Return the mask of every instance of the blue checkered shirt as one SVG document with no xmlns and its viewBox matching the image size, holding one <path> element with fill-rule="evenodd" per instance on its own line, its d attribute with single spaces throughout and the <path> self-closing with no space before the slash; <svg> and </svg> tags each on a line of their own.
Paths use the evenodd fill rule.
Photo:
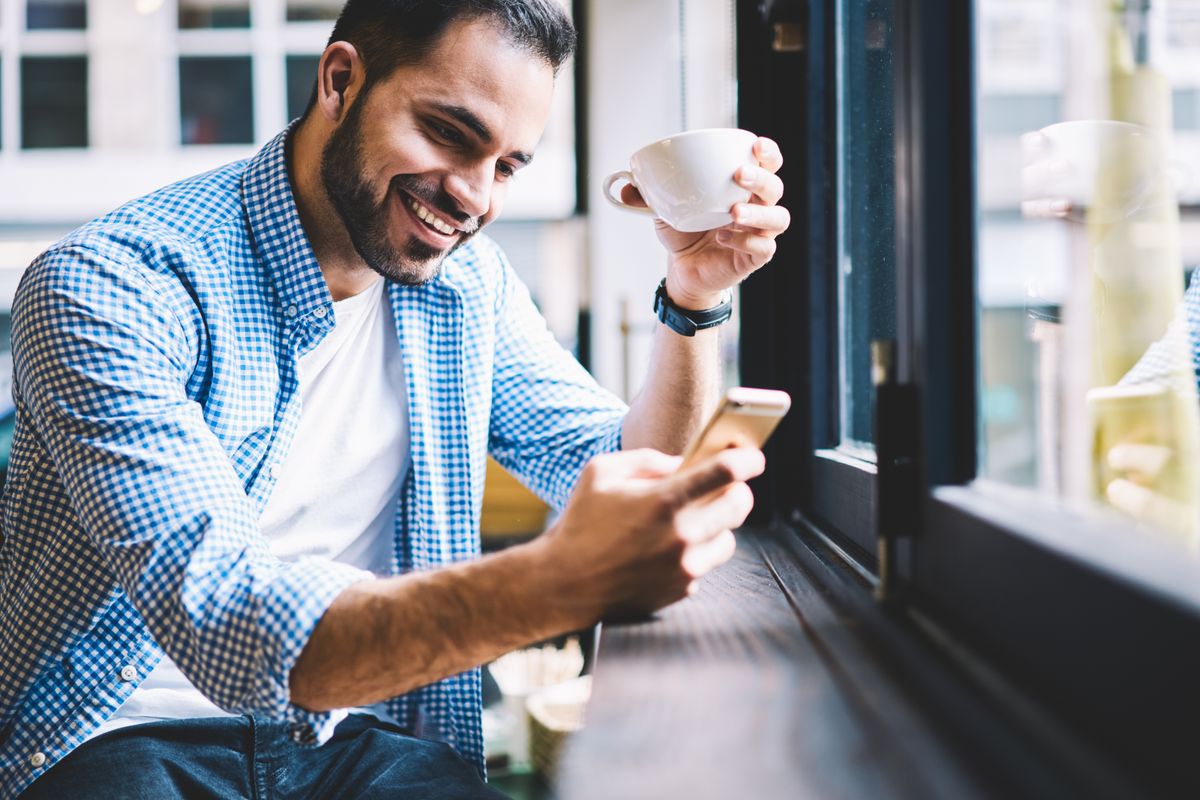
<svg viewBox="0 0 1200 800">
<path fill-rule="evenodd" d="M 1121 384 L 1159 384 L 1175 386 L 1181 390 L 1190 392 L 1200 389 L 1200 269 L 1195 269 L 1181 305 L 1163 337 L 1152 344 L 1133 367 L 1121 380 Z"/>
<path fill-rule="evenodd" d="M 12 313 L 17 420 L 0 531 L 0 795 L 13 796 L 87 737 L 117 709 L 166 652 L 203 693 L 224 709 L 288 720 L 298 741 L 322 742 L 337 716 L 310 713 L 289 703 L 288 674 L 323 612 L 339 592 L 368 574 L 321 558 L 284 563 L 270 554 L 257 520 L 273 488 L 272 467 L 284 460 L 300 416 L 296 360 L 333 328 L 332 300 L 296 213 L 280 134 L 255 157 L 167 187 L 77 230 L 37 259 L 23 277 Z M 478 237 L 447 260 L 439 277 L 420 287 L 389 286 L 408 390 L 412 463 L 396 513 L 394 572 L 429 569 L 477 557 L 479 513 L 487 452 L 554 506 L 563 505 L 583 465 L 597 453 L 618 449 L 624 408 L 557 345 L 499 249 Z M 480 672 L 472 669 L 388 702 L 391 714 L 423 735 L 445 740 L 482 768 Z"/>
</svg>

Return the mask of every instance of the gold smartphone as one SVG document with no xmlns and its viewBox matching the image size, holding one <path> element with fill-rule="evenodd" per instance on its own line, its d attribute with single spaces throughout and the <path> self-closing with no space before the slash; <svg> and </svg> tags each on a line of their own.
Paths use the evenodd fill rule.
<svg viewBox="0 0 1200 800">
<path fill-rule="evenodd" d="M 682 469 L 725 449 L 740 446 L 762 447 L 790 407 L 790 395 L 781 391 L 741 387 L 733 387 L 728 390 L 722 402 L 699 434 L 692 441 L 683 455 Z"/>
</svg>

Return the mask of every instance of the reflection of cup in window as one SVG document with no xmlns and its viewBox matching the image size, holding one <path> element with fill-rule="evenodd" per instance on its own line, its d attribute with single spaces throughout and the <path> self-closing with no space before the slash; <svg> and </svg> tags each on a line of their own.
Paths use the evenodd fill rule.
<svg viewBox="0 0 1200 800">
<path fill-rule="evenodd" d="M 1150 345 L 1163 335 L 1182 294 L 1183 275 L 1179 241 L 1179 213 L 1174 185 L 1180 173 L 1168 164 L 1169 133 L 1117 120 L 1089 120 L 1056 124 L 1022 137 L 1022 211 L 1028 217 L 1059 218 L 1086 223 L 1087 268 L 1091 276 L 1091 386 L 1116 385 Z"/>
<path fill-rule="evenodd" d="M 1194 390 L 1162 384 L 1140 384 L 1103 387 L 1091 390 L 1087 398 L 1089 421 L 1094 449 L 1093 455 L 1095 496 L 1131 516 L 1181 538 L 1193 548 L 1197 547 L 1200 518 L 1200 470 L 1197 465 L 1200 449 L 1196 426 L 1190 422 L 1196 411 L 1197 398 Z"/>
<path fill-rule="evenodd" d="M 1141 126 L 1112 120 L 1084 120 L 1056 124 L 1022 136 L 1022 210 L 1025 216 L 1040 218 L 1059 217 L 1097 224 L 1113 224 L 1128 219 L 1152 203 L 1174 197 L 1172 174 L 1166 167 L 1162 145 L 1158 135 Z"/>
</svg>

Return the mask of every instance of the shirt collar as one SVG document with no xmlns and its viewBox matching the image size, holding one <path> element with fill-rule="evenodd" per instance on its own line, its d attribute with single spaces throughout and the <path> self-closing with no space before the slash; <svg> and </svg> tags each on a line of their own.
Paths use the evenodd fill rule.
<svg viewBox="0 0 1200 800">
<path fill-rule="evenodd" d="M 249 162 L 242 179 L 243 200 L 255 249 L 276 290 L 281 314 L 287 318 L 298 320 L 319 307 L 328 307 L 332 299 L 311 246 L 300 222 L 286 163 L 286 143 L 294 128 L 289 127 L 272 139 Z"/>
</svg>

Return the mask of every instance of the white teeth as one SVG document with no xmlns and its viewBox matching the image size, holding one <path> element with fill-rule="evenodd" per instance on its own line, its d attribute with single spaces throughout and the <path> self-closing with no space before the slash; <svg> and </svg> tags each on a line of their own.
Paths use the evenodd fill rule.
<svg viewBox="0 0 1200 800">
<path fill-rule="evenodd" d="M 455 233 L 456 229 L 434 214 L 427 208 L 414 200 L 410 200 L 410 206 L 417 215 L 417 216 L 436 230 L 446 235 L 451 235 Z"/>
</svg>

